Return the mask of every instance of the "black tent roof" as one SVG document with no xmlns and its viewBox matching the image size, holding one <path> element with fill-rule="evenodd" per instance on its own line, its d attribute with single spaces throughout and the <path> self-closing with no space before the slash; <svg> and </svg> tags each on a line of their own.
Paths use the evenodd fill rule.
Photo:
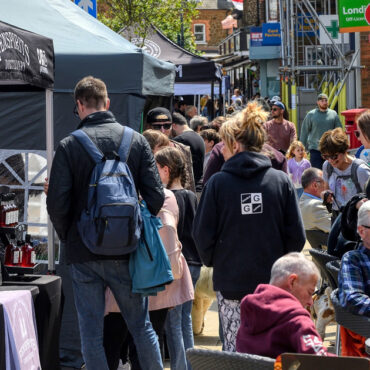
<svg viewBox="0 0 370 370">
<path fill-rule="evenodd" d="M 143 49 L 149 54 L 161 60 L 170 62 L 176 65 L 176 77 L 175 82 L 181 83 L 200 82 L 209 82 L 214 80 L 218 80 L 222 78 L 221 72 L 219 66 L 214 62 L 185 50 L 169 39 L 155 27 L 152 28 L 144 42 Z M 142 39 L 132 37 L 131 42 L 137 45 L 142 44 Z M 124 29 L 120 34 L 127 36 L 128 32 Z"/>
<path fill-rule="evenodd" d="M 52 88 L 54 81 L 54 56 L 53 41 L 50 39 L 32 32 L 16 27 L 4 22 L 0 22 L 0 85 L 28 84 L 39 88 Z"/>
</svg>

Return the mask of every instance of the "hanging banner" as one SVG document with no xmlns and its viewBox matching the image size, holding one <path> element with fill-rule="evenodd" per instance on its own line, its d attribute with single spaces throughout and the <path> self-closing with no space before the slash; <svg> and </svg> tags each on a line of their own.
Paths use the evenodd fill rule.
<svg viewBox="0 0 370 370">
<path fill-rule="evenodd" d="M 354 32 L 361 32 L 370 31 L 370 0 L 339 0 L 339 30 L 341 33 Z"/>
<path fill-rule="evenodd" d="M 9 82 L 20 84 L 28 84 L 42 88 L 52 88 L 54 81 L 54 55 L 53 40 L 45 37 L 13 26 L 6 23 L 0 22 L 0 84 L 9 84 Z"/>
</svg>

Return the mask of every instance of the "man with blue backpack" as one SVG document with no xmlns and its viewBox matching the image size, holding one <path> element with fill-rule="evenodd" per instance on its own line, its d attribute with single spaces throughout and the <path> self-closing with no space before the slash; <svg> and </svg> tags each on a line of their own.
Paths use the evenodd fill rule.
<svg viewBox="0 0 370 370">
<path fill-rule="evenodd" d="M 51 171 L 47 202 L 48 212 L 61 241 L 66 243 L 66 259 L 71 265 L 74 294 L 80 329 L 83 356 L 88 370 L 109 370 L 103 347 L 103 333 L 105 298 L 105 289 L 108 285 L 113 293 L 135 342 L 142 368 L 147 369 L 163 369 L 157 338 L 148 317 L 147 300 L 131 292 L 131 278 L 129 272 L 129 256 L 137 247 L 141 231 L 141 219 L 138 201 L 138 191 L 146 202 L 151 213 L 156 215 L 161 208 L 164 200 L 164 193 L 151 150 L 144 137 L 131 129 L 118 123 L 109 109 L 110 102 L 104 82 L 99 79 L 89 76 L 79 81 L 75 88 L 74 97 L 76 105 L 75 110 L 81 120 L 78 129 L 61 141 L 55 155 Z"/>
</svg>

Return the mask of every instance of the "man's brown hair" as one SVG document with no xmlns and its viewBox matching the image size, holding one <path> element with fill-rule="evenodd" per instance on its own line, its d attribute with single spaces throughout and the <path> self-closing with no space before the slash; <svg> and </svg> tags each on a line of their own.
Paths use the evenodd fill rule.
<svg viewBox="0 0 370 370">
<path fill-rule="evenodd" d="M 208 142 L 213 141 L 215 146 L 217 144 L 221 141 L 219 140 L 221 140 L 219 135 L 216 130 L 212 129 L 207 129 L 200 132 L 200 136 L 204 139 L 202 140 L 207 140 Z"/>
<path fill-rule="evenodd" d="M 74 96 L 75 102 L 79 101 L 88 108 L 94 108 L 98 109 L 105 108 L 107 103 L 108 96 L 106 86 L 104 82 L 101 79 L 95 78 L 92 76 L 87 76 L 80 80 L 77 84 L 74 91 Z"/>
</svg>

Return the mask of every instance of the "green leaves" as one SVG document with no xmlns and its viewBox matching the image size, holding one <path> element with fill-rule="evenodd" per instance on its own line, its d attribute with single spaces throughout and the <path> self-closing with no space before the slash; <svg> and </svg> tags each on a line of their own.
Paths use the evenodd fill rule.
<svg viewBox="0 0 370 370">
<path fill-rule="evenodd" d="M 194 0 L 99 0 L 99 10 L 98 19 L 116 32 L 123 28 L 128 28 L 133 30 L 131 37 L 142 38 L 144 41 L 147 36 L 151 24 L 158 28 L 168 37 L 176 44 L 181 33 L 181 25 L 183 22 L 184 38 L 184 48 L 192 52 L 196 52 L 193 33 L 191 28 L 192 20 L 196 18 L 198 13 L 196 9 L 197 2 Z"/>
</svg>

